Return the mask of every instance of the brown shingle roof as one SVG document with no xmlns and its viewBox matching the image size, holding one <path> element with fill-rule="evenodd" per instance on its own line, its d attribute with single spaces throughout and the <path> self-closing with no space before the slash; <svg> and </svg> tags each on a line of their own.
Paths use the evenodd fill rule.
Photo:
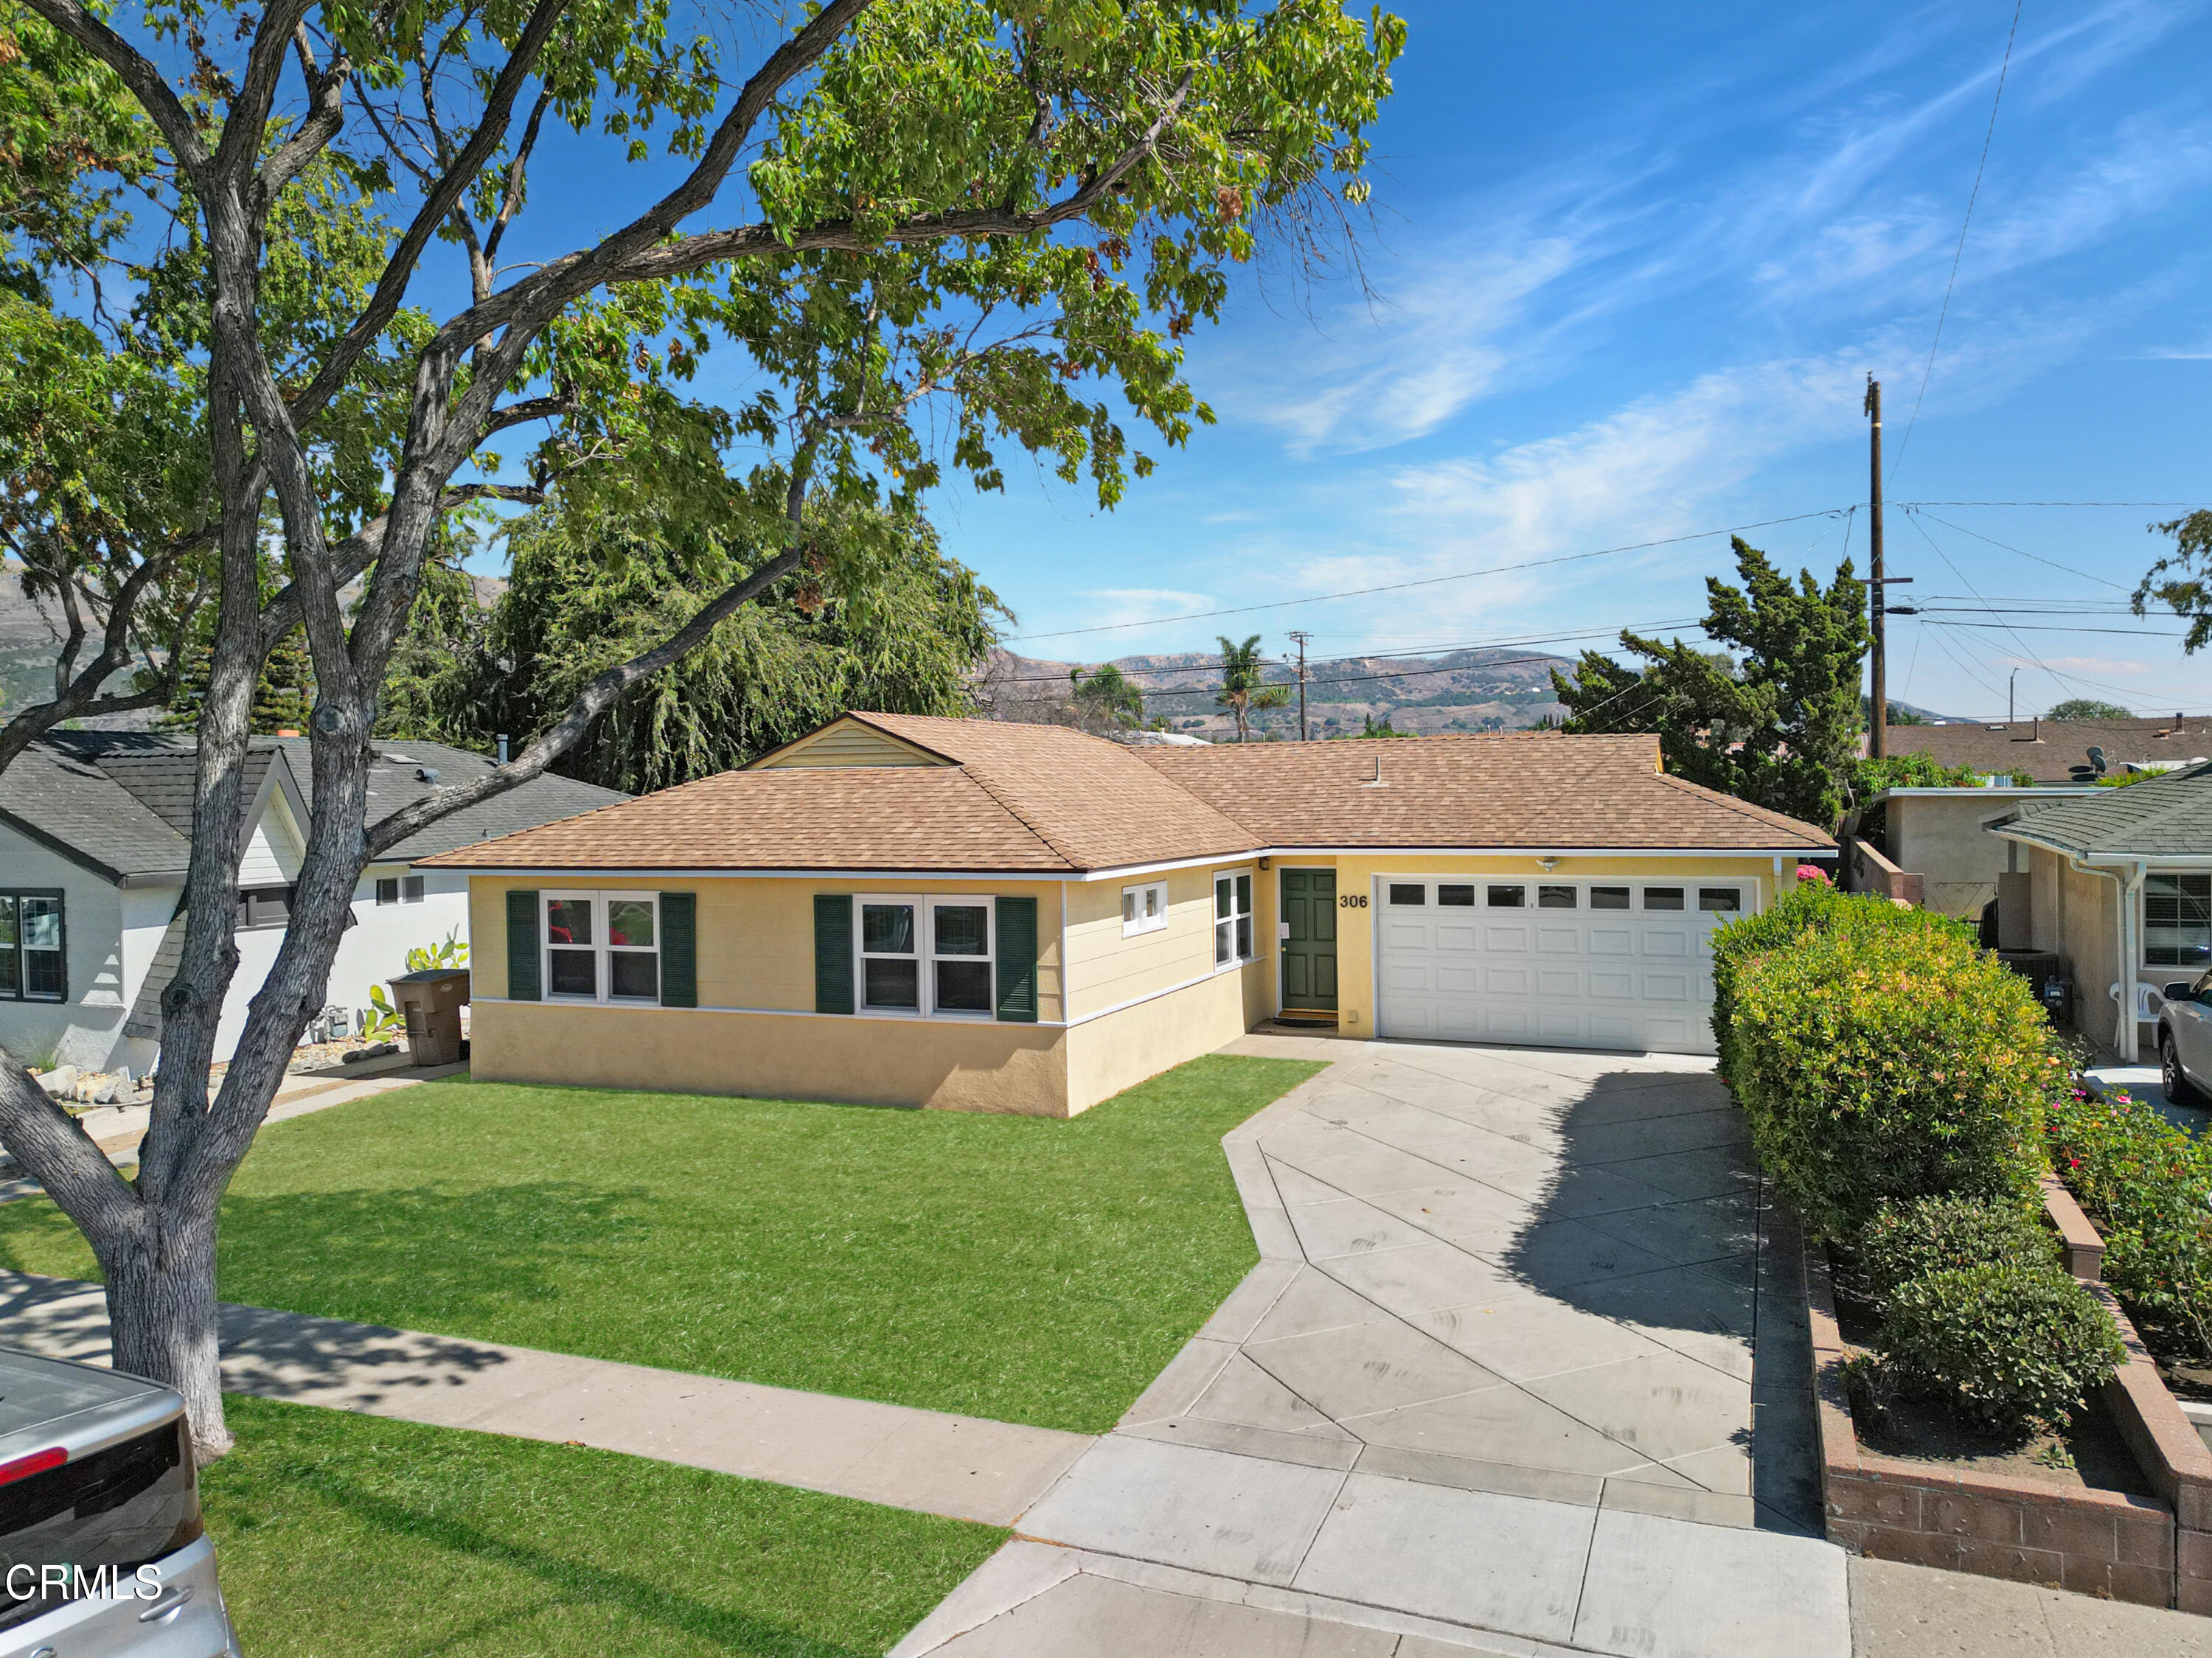
<svg viewBox="0 0 2212 1658">
<path fill-rule="evenodd" d="M 1814 827 L 1659 772 L 1657 739 L 1648 736 L 1569 736 L 1553 732 L 1509 732 L 1359 742 L 1254 744 L 1140 750 L 1146 762 L 1240 821 L 1269 845 L 1363 847 L 1528 847 L 1813 850 L 1834 844 Z"/>
<path fill-rule="evenodd" d="M 873 714 L 848 716 L 951 760 L 951 766 L 751 768 L 726 774 L 424 860 L 428 864 L 479 869 L 761 869 L 1071 873 L 1294 847 L 1568 847 L 1801 851 L 1833 845 L 1814 828 L 1659 773 L 1656 738 L 1511 733 L 1357 743 L 1129 749 L 1064 727 Z M 1370 782 L 1379 759 L 1384 786 Z"/>
<path fill-rule="evenodd" d="M 2094 745 L 2103 749 L 2112 771 L 2121 771 L 2128 762 L 2173 762 L 2212 757 L 2212 719 L 2200 716 L 2185 719 L 2134 719 L 2118 720 L 2018 721 L 2008 725 L 1958 723 L 1938 726 L 1888 727 L 1887 744 L 1891 754 L 1923 752 L 1947 767 L 1968 766 L 1985 774 L 2025 771 L 2038 783 L 2068 783 L 2073 767 L 2087 767 L 2087 750 Z"/>
</svg>

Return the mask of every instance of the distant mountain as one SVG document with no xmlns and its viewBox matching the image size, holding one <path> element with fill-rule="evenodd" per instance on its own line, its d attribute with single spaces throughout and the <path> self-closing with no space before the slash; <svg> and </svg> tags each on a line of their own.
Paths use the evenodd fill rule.
<svg viewBox="0 0 2212 1658">
<path fill-rule="evenodd" d="M 1370 717 L 1401 732 L 1426 733 L 1525 728 L 1565 713 L 1552 690 L 1550 670 L 1571 671 L 1571 659 L 1514 650 L 1468 650 L 1432 657 L 1356 656 L 1308 662 L 1305 712 L 1316 738 L 1358 732 Z M 1210 653 L 1125 656 L 1113 664 L 1145 694 L 1146 718 L 1164 717 L 1175 729 L 1212 738 L 1234 735 L 1234 720 L 1214 703 L 1219 680 L 1218 658 Z M 1079 665 L 996 652 L 982 680 L 986 701 L 1000 719 L 1049 719 L 1069 704 L 1069 671 Z M 1261 712 L 1252 719 L 1255 735 L 1296 736 L 1297 726 L 1297 672 L 1291 665 L 1270 663 L 1265 678 L 1291 690 L 1289 707 Z"/>
</svg>

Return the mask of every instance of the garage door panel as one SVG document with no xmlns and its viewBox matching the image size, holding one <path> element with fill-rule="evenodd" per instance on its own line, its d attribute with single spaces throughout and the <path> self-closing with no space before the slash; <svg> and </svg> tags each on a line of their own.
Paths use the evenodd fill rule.
<svg viewBox="0 0 2212 1658">
<path fill-rule="evenodd" d="M 1380 1035 L 1711 1054 L 1711 931 L 1732 914 L 1679 907 L 1680 889 L 1671 883 L 1658 883 L 1646 902 L 1643 884 L 1633 884 L 1633 912 L 1590 913 L 1587 883 L 1577 889 L 1576 906 L 1546 906 L 1543 913 L 1470 914 L 1459 906 L 1438 907 L 1440 884 L 1467 884 L 1452 878 L 1430 878 L 1419 884 L 1422 904 L 1388 905 L 1389 888 L 1415 884 L 1401 877 L 1376 890 Z"/>
</svg>

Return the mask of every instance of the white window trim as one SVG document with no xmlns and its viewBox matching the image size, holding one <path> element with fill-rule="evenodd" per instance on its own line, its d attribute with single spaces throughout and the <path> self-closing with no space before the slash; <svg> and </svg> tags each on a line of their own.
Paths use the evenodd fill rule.
<svg viewBox="0 0 2212 1658">
<path fill-rule="evenodd" d="M 1123 908 L 1122 935 L 1125 938 L 1164 929 L 1168 924 L 1169 909 L 1168 884 L 1164 880 L 1126 886 L 1122 889 Z M 1146 904 L 1148 895 L 1155 906 L 1148 914 Z"/>
<path fill-rule="evenodd" d="M 1255 867 L 1248 865 L 1215 872 L 1207 911 L 1209 922 L 1208 951 L 1212 959 L 1212 971 L 1217 974 L 1249 966 L 1259 959 L 1256 916 L 1258 886 Z M 1235 922 L 1241 918 L 1248 921 L 1249 952 L 1240 952 L 1235 950 Z M 1218 950 L 1218 930 L 1224 924 L 1231 926 L 1232 950 L 1227 960 L 1220 958 Z M 1240 912 L 1235 908 L 1235 883 L 1239 877 L 1245 878 L 1249 896 L 1249 908 Z M 1230 884 L 1231 909 L 1227 917 L 1220 914 L 1218 892 L 1224 882 Z"/>
<path fill-rule="evenodd" d="M 872 1017 L 933 1019 L 972 1023 L 997 1022 L 996 957 L 998 938 L 995 902 L 989 894 L 860 893 L 854 896 L 853 941 L 854 1011 Z M 877 1006 L 867 1003 L 866 963 L 864 907 L 870 904 L 909 906 L 915 911 L 915 950 L 911 957 L 876 953 L 875 959 L 915 961 L 917 975 L 917 1006 L 910 1009 Z M 983 956 L 939 956 L 935 950 L 935 912 L 941 908 L 981 908 L 984 915 L 987 950 Z M 940 962 L 981 963 L 985 968 L 988 1005 L 981 1010 L 942 1008 L 937 1005 L 937 964 Z"/>
<path fill-rule="evenodd" d="M 539 892 L 538 925 L 542 993 L 544 1000 L 578 1005 L 659 1006 L 661 980 L 659 963 L 661 931 L 658 893 L 626 890 L 556 890 Z M 547 933 L 547 906 L 554 901 L 588 902 L 592 908 L 595 993 L 590 997 L 555 990 L 550 957 L 555 947 Z M 655 943 L 648 947 L 611 944 L 606 911 L 611 902 L 641 902 L 652 906 Z M 655 957 L 655 993 L 651 998 L 614 994 L 612 986 L 612 958 L 617 955 L 645 955 Z M 557 948 L 572 950 L 584 947 L 563 944 Z"/>
</svg>

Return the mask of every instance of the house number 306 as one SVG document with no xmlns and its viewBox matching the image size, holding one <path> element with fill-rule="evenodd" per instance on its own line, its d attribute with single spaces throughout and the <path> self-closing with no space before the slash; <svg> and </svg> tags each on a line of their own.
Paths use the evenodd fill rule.
<svg viewBox="0 0 2212 1658">
<path fill-rule="evenodd" d="M 1340 896 L 1340 907 L 1346 908 L 1363 908 L 1368 907 L 1368 896 L 1363 894 L 1346 894 Z"/>
</svg>

